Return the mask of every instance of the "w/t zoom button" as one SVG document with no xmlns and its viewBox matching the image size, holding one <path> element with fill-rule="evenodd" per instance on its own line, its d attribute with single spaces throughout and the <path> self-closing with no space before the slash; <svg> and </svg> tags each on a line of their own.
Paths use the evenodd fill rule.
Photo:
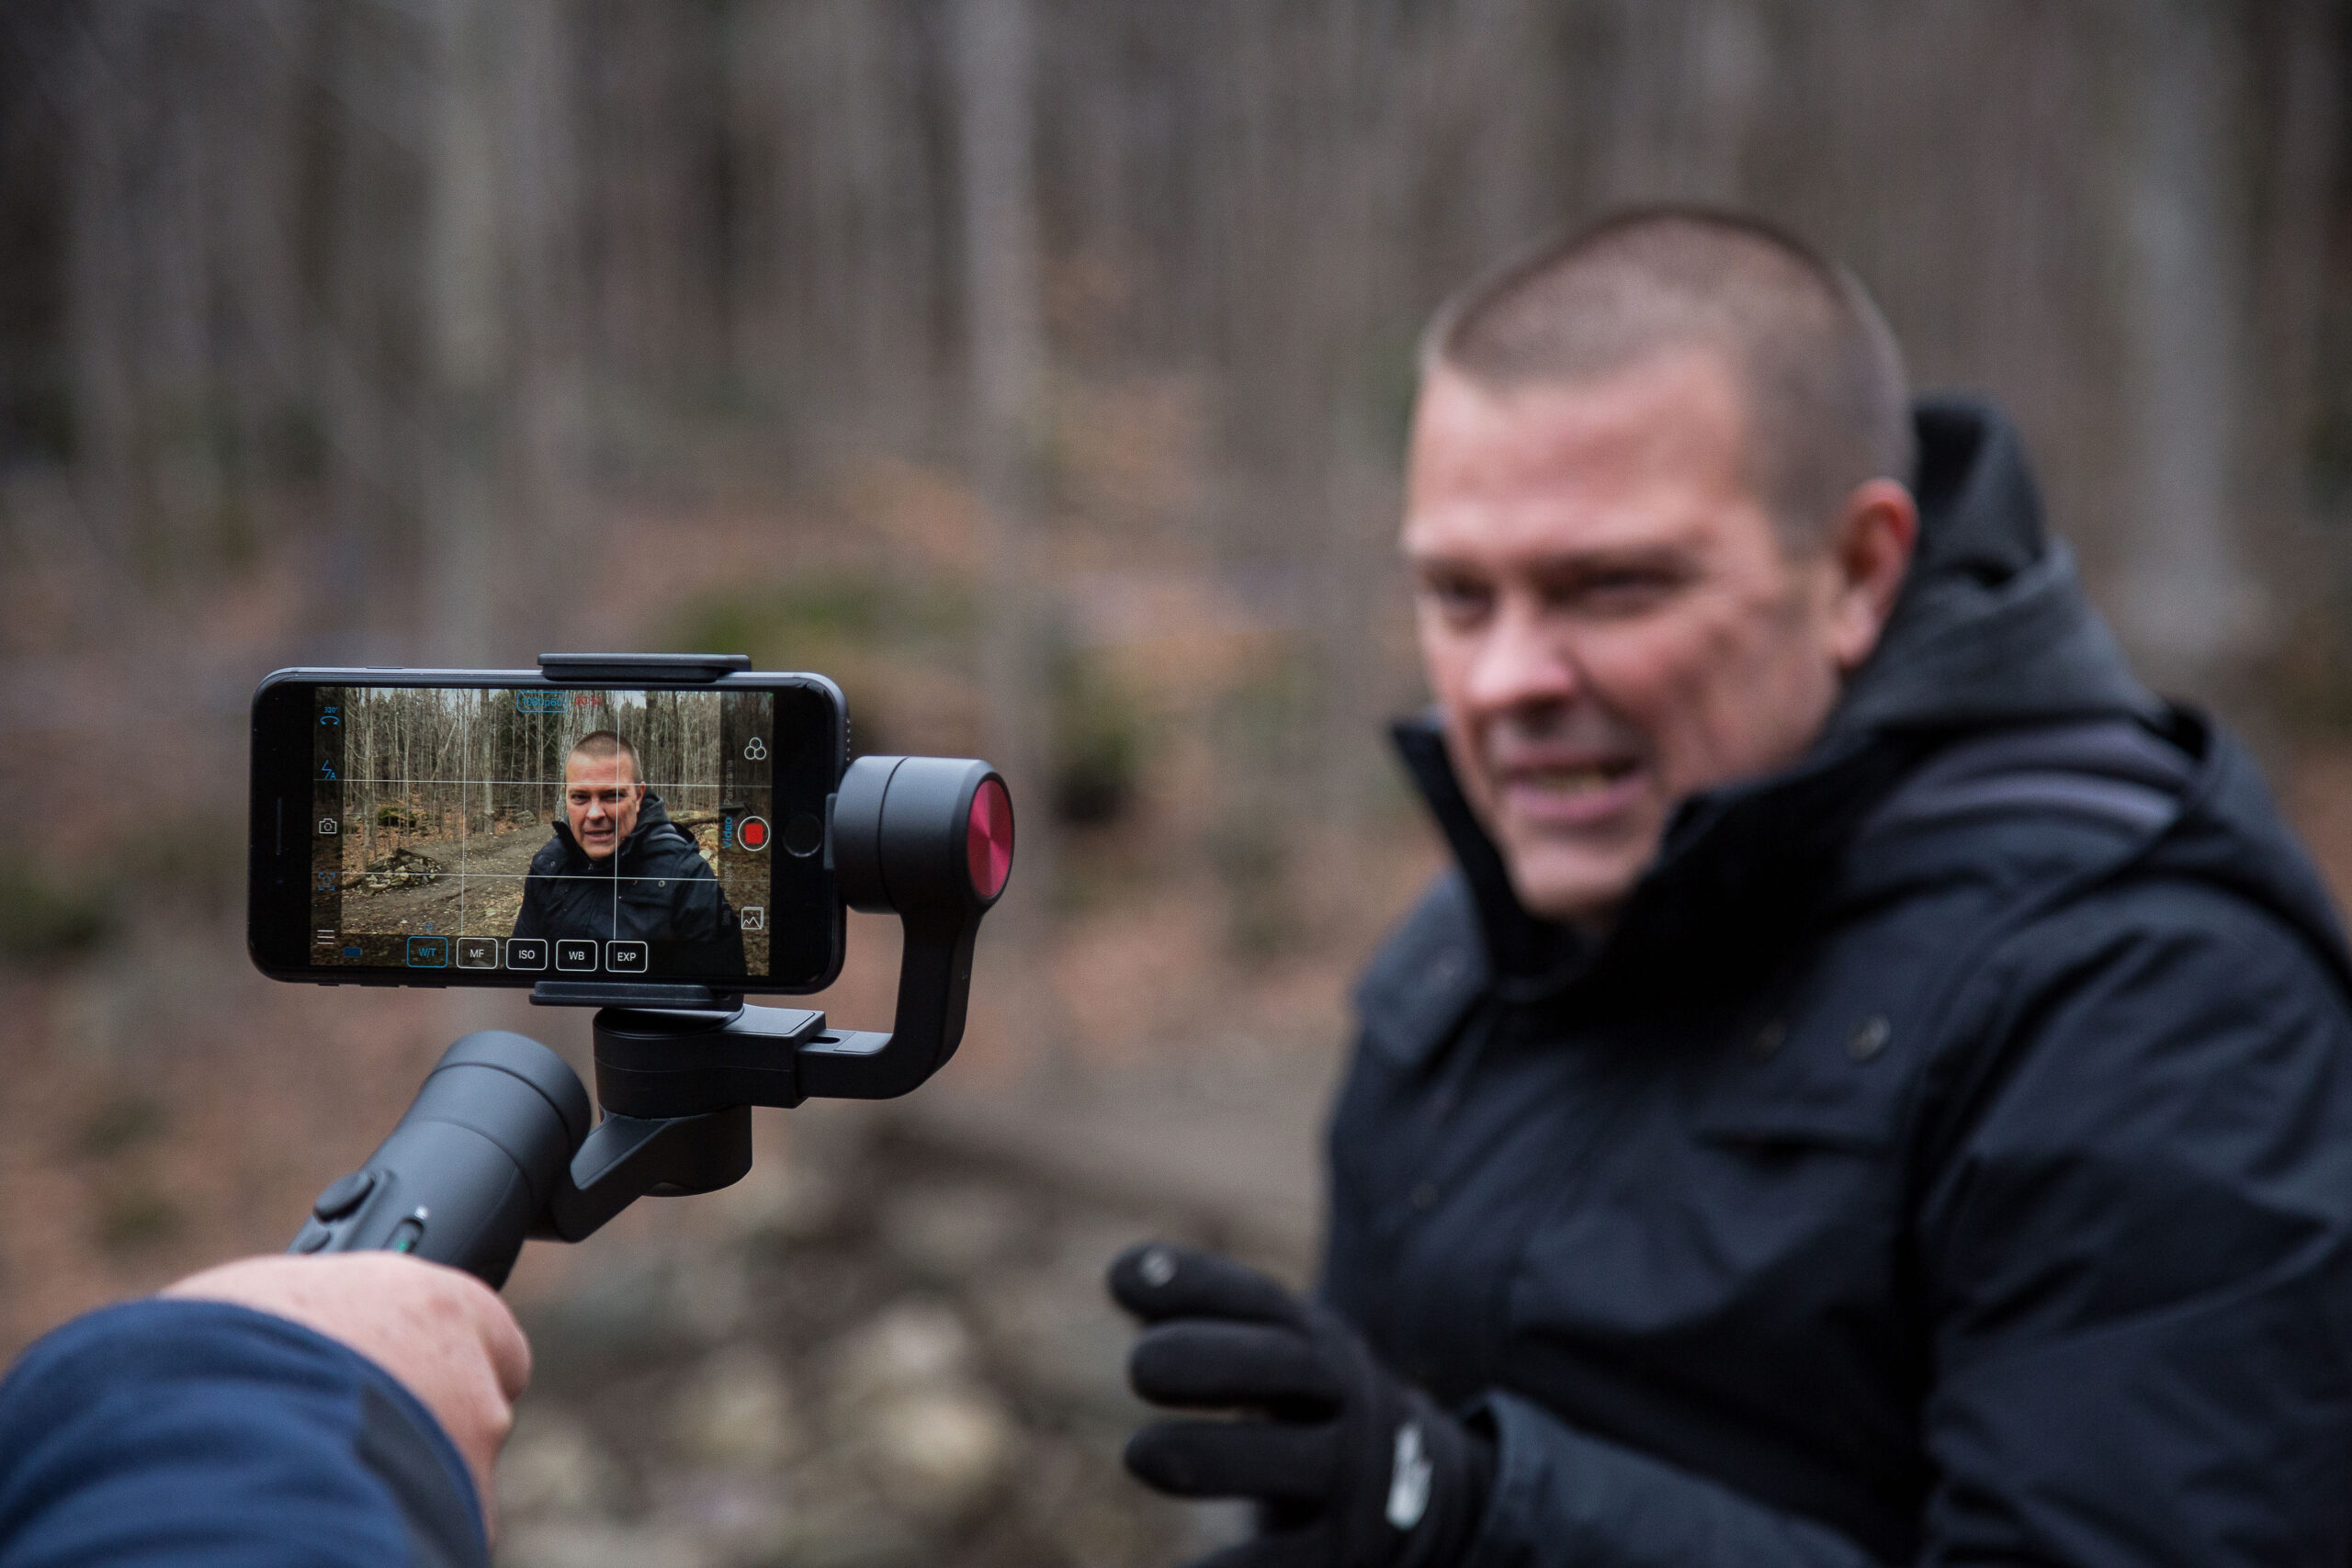
<svg viewBox="0 0 2352 1568">
<path fill-rule="evenodd" d="M 592 941 L 579 940 L 560 940 L 556 942 L 556 967 L 560 971 L 592 971 L 597 968 L 597 943 Z"/>
<path fill-rule="evenodd" d="M 616 974 L 644 974 L 648 967 L 648 945 L 643 941 L 613 941 L 605 943 L 605 960 L 607 970 Z"/>
</svg>

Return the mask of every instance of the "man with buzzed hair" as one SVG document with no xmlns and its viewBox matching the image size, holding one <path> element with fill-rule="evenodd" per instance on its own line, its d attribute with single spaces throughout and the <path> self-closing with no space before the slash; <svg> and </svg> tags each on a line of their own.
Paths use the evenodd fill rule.
<svg viewBox="0 0 2352 1568">
<path fill-rule="evenodd" d="M 2209 718 L 2139 685 L 2050 537 L 2016 434 L 1984 401 L 1909 398 L 1892 335 L 1857 281 L 1794 240 L 1747 218 L 1678 209 L 1630 214 L 1533 251 L 1445 306 L 1428 335 L 1410 440 L 1404 538 L 1433 709 L 1396 737 L 1455 856 L 1357 988 L 1363 1032 L 1330 1127 L 1330 1233 L 1317 1301 L 1212 1253 L 1148 1244 L 1113 1264 L 1112 1292 L 1147 1324 L 1129 1376 L 1147 1399 L 1242 1418 L 1157 1422 L 1130 1441 L 1129 1468 L 1166 1492 L 1258 1499 L 1261 1533 L 1207 1560 L 1220 1568 L 1981 1563 L 2346 1563 L 2352 1551 L 2352 967 L 2327 897 L 2239 746 Z"/>
<path fill-rule="evenodd" d="M 670 818 L 662 800 L 644 784 L 637 748 L 616 731 L 602 728 L 579 738 L 566 755 L 562 817 L 553 822 L 551 838 L 531 862 L 513 936 L 594 941 L 601 971 L 609 965 L 609 942 L 642 942 L 648 948 L 644 968 L 620 970 L 627 975 L 741 976 L 746 969 L 741 922 L 695 839 Z"/>
</svg>

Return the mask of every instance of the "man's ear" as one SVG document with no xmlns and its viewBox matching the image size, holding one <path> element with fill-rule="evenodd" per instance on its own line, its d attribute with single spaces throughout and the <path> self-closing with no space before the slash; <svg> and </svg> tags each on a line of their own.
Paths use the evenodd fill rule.
<svg viewBox="0 0 2352 1568">
<path fill-rule="evenodd" d="M 1856 488 L 1849 496 L 1831 530 L 1826 555 L 1833 597 L 1827 624 L 1828 652 L 1842 671 L 1859 667 L 1874 649 L 1901 591 L 1917 540 L 1919 522 L 1916 502 L 1905 487 L 1889 479 L 1873 479 Z"/>
</svg>

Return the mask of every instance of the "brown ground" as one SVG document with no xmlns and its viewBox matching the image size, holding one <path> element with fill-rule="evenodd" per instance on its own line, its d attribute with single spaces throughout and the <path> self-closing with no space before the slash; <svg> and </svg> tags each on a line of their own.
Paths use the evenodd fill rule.
<svg viewBox="0 0 2352 1568">
<path fill-rule="evenodd" d="M 345 890 L 342 928 L 349 932 L 418 934 L 429 929 L 442 933 L 508 934 L 521 908 L 524 876 L 535 853 L 548 840 L 547 831 L 518 830 L 458 837 L 408 840 L 405 848 L 429 858 L 444 869 L 437 881 L 372 890 L 364 882 Z"/>
</svg>

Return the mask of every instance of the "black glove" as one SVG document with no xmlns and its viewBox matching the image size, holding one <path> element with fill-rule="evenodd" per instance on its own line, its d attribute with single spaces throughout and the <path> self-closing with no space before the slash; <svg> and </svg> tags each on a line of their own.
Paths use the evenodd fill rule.
<svg viewBox="0 0 2352 1568">
<path fill-rule="evenodd" d="M 1168 1407 L 1244 1411 L 1242 1419 L 1159 1421 L 1136 1431 L 1125 1449 L 1125 1465 L 1144 1483 L 1176 1496 L 1259 1498 L 1264 1534 L 1192 1563 L 1189 1568 L 1446 1568 L 1462 1558 L 1480 1518 L 1494 1472 L 1493 1446 L 1384 1368 L 1353 1329 L 1330 1311 L 1299 1299 L 1263 1275 L 1217 1254 L 1162 1244 L 1143 1244 L 1122 1252 L 1108 1271 L 1112 1296 L 1148 1325 L 1129 1359 L 1129 1381 L 1142 1398 Z"/>
</svg>

